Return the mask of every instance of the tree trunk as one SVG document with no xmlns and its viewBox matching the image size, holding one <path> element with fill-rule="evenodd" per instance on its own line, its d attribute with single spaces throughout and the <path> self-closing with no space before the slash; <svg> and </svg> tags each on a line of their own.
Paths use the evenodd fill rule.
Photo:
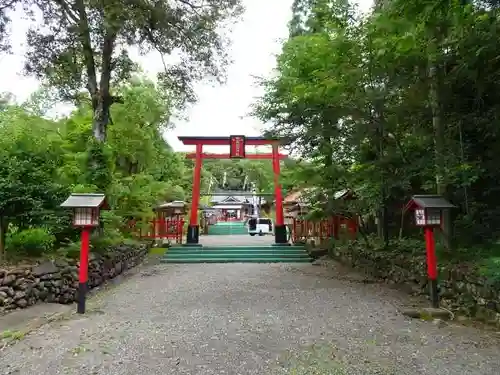
<svg viewBox="0 0 500 375">
<path fill-rule="evenodd" d="M 5 259 L 5 255 L 6 237 L 8 229 L 9 224 L 5 218 L 0 217 L 0 265 Z"/>
<path fill-rule="evenodd" d="M 98 91 L 96 93 L 93 98 L 93 135 L 98 142 L 105 143 L 107 132 L 107 127 L 110 122 L 110 110 L 111 106 L 115 100 L 110 94 L 110 85 L 112 66 L 112 57 L 116 36 L 116 32 L 110 28 L 106 31 L 103 42 L 102 47 L 101 72 Z"/>
<path fill-rule="evenodd" d="M 389 245 L 389 222 L 387 204 L 388 196 L 386 177 L 385 151 L 384 149 L 386 133 L 385 126 L 385 119 L 384 112 L 385 104 L 384 100 L 375 98 L 373 104 L 373 108 L 374 116 L 372 116 L 372 122 L 375 129 L 375 133 L 374 142 L 376 142 L 378 165 L 379 163 L 380 179 L 380 197 L 379 208 L 377 214 L 377 220 L 378 224 L 377 229 L 378 237 L 383 240 L 385 248 Z"/>
<path fill-rule="evenodd" d="M 110 107 L 105 101 L 102 95 L 98 95 L 98 98 L 94 99 L 93 118 L 92 130 L 95 139 L 100 143 L 106 143 L 106 132 L 107 126 L 109 122 L 109 115 Z"/>
<path fill-rule="evenodd" d="M 436 193 L 445 197 L 447 192 L 445 150 L 445 131 L 441 116 L 440 105 L 439 90 L 440 86 L 439 81 L 438 66 L 433 57 L 436 55 L 436 49 L 434 48 L 429 57 L 429 71 L 428 75 L 429 81 L 429 103 L 432 114 L 432 123 L 434 134 L 434 155 L 436 187 Z M 449 210 L 444 210 L 442 215 L 441 236 L 441 242 L 446 249 L 450 251 L 451 245 L 451 219 Z M 435 43 L 431 41 L 430 43 Z"/>
</svg>

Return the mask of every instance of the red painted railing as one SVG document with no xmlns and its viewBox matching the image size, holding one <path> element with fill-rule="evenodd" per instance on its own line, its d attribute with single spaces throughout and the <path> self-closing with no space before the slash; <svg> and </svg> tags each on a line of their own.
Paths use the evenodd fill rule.
<svg viewBox="0 0 500 375">
<path fill-rule="evenodd" d="M 220 216 L 217 221 L 222 222 L 231 222 L 242 221 L 242 219 L 241 218 L 231 217 Z"/>
<path fill-rule="evenodd" d="M 178 219 L 176 218 L 163 218 L 149 221 L 147 226 L 144 228 L 138 225 L 133 220 L 129 225 L 129 226 L 133 234 L 142 239 L 173 239 L 178 244 L 182 243 L 183 231 L 185 222 L 183 218 Z"/>
<path fill-rule="evenodd" d="M 358 227 L 356 218 L 349 218 L 338 216 L 320 221 L 313 221 L 294 218 L 292 224 L 292 242 L 302 242 L 312 238 L 318 238 L 321 240 L 332 238 L 339 239 L 339 233 L 341 228 L 346 228 L 350 234 L 351 239 L 355 239 L 357 235 Z"/>
</svg>

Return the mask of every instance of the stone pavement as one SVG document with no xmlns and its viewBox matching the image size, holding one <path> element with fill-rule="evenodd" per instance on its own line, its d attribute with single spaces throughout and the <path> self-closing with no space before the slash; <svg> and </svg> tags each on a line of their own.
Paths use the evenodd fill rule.
<svg viewBox="0 0 500 375">
<path fill-rule="evenodd" d="M 6 315 L 0 316 L 0 347 L 2 347 L 2 340 L 5 341 L 10 338 L 15 336 L 24 335 L 28 332 L 39 327 L 64 315 L 70 313 L 74 309 L 73 305 L 64 305 L 52 303 L 40 303 L 27 308 L 14 311 Z"/>
<path fill-rule="evenodd" d="M 271 264 L 214 264 L 168 265 L 163 264 L 144 268 L 120 284 L 93 298 L 89 312 L 86 316 L 69 316 L 42 326 L 0 352 L 0 373 L 29 375 L 84 374 L 104 375 L 203 374 L 256 374 L 411 375 L 496 375 L 500 366 L 500 348 L 498 336 L 493 332 L 482 332 L 470 327 L 441 325 L 404 318 L 397 309 L 406 303 L 406 297 L 380 284 L 365 284 L 353 278 L 339 278 L 323 268 L 311 265 Z"/>
</svg>

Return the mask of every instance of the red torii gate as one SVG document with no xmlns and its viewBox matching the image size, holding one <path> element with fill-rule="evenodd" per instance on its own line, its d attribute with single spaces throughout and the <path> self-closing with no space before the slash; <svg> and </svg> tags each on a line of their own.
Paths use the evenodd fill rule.
<svg viewBox="0 0 500 375">
<path fill-rule="evenodd" d="M 196 151 L 185 156 L 194 160 L 192 199 L 190 218 L 187 234 L 186 246 L 199 246 L 199 234 L 198 211 L 200 196 L 200 190 L 202 159 L 260 159 L 272 159 L 274 178 L 275 197 L 276 205 L 275 209 L 276 213 L 275 224 L 275 241 L 277 245 L 284 245 L 288 244 L 286 229 L 284 222 L 283 203 L 283 198 L 279 181 L 280 169 L 280 160 L 284 159 L 288 156 L 279 153 L 279 146 L 284 142 L 278 138 L 252 137 L 247 137 L 240 135 L 235 135 L 227 137 L 211 137 L 179 136 L 178 139 L 185 145 L 192 145 L 196 146 Z M 203 145 L 212 146 L 230 146 L 230 154 L 211 154 L 203 153 Z M 272 153 L 262 154 L 246 154 L 246 145 L 253 146 L 272 145 Z"/>
</svg>

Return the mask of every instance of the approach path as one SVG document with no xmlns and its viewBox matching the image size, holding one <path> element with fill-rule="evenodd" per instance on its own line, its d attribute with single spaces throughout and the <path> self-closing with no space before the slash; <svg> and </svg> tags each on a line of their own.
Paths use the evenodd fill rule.
<svg viewBox="0 0 500 375">
<path fill-rule="evenodd" d="M 324 268 L 310 265 L 264 264 L 194 264 L 190 265 L 154 265 L 105 292 L 101 301 L 93 301 L 88 317 L 76 316 L 44 326 L 17 343 L 0 351 L 0 374 L 45 375 L 67 374 L 96 375 L 211 374 L 260 375 L 273 374 L 448 375 L 497 375 L 500 362 L 498 341 L 494 333 L 482 333 L 472 328 L 446 326 L 406 319 L 395 308 L 405 299 L 396 292 L 378 284 L 365 284 L 343 278 L 332 277 Z"/>
</svg>

